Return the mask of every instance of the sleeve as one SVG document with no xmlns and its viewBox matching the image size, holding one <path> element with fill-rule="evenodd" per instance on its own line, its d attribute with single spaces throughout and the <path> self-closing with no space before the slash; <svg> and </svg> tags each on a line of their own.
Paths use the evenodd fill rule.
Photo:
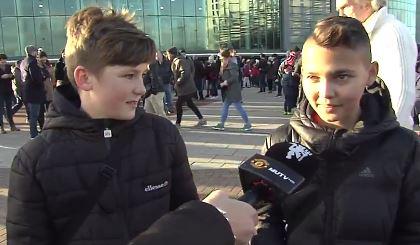
<svg viewBox="0 0 420 245">
<path fill-rule="evenodd" d="M 420 244 L 420 177 L 420 141 L 418 138 L 415 144 L 414 157 L 410 159 L 410 163 L 403 184 L 401 191 L 400 203 L 392 239 L 391 245 L 411 245 Z"/>
<path fill-rule="evenodd" d="M 63 65 L 60 61 L 59 63 L 57 63 L 54 70 L 55 76 L 56 79 L 59 80 L 64 80 L 64 63 Z"/>
<path fill-rule="evenodd" d="M 170 125 L 173 129 L 175 133 L 175 145 L 172 149 L 173 162 L 172 169 L 172 179 L 171 198 L 170 209 L 173 210 L 182 204 L 188 201 L 193 200 L 198 200 L 198 196 L 196 187 L 193 180 L 193 176 L 190 167 L 188 159 L 186 147 L 184 142 L 181 136 L 176 128 L 172 125 Z"/>
<path fill-rule="evenodd" d="M 257 228 L 257 234 L 252 238 L 251 245 L 286 245 L 286 229 L 285 231 L 286 224 L 285 224 L 280 205 L 278 204 L 276 205 L 268 205 L 258 210 L 258 216 L 259 222 Z"/>
<path fill-rule="evenodd" d="M 229 224 L 222 214 L 215 208 L 209 204 L 198 201 L 191 201 L 184 204 L 177 209 L 163 216 L 149 227 L 146 231 L 137 236 L 129 245 L 167 245 L 169 240 L 171 245 L 229 245 L 234 245 L 235 242 L 232 231 Z"/>
<path fill-rule="evenodd" d="M 392 104 L 398 120 L 402 126 L 412 130 L 413 123 L 411 118 L 411 114 L 415 99 L 415 65 L 417 52 L 414 41 L 412 39 L 408 34 L 402 33 L 395 28 L 387 27 L 388 29 L 381 34 L 381 38 L 386 38 L 386 48 L 387 52 L 382 52 L 378 58 L 379 68 L 379 75 L 385 82 L 390 92 Z"/>
<path fill-rule="evenodd" d="M 6 220 L 7 238 L 8 244 L 13 245 L 50 245 L 52 241 L 51 240 L 53 235 L 46 208 L 44 194 L 41 187 L 35 178 L 34 175 L 27 167 L 31 161 L 26 152 L 21 149 L 14 158 L 10 173 L 7 216 Z"/>
<path fill-rule="evenodd" d="M 31 62 L 28 67 L 28 72 L 31 78 L 31 82 L 38 84 L 43 84 L 44 79 L 43 78 L 42 72 L 41 70 L 36 63 L 37 62 Z"/>
<path fill-rule="evenodd" d="M 188 61 L 182 59 L 178 59 L 177 67 L 177 75 L 178 75 L 176 83 L 181 84 L 185 83 L 187 79 L 188 73 L 190 72 L 189 65 Z"/>
<path fill-rule="evenodd" d="M 237 65 L 232 65 L 234 66 L 230 69 L 229 70 L 229 75 L 228 79 L 226 79 L 227 82 L 229 86 L 233 84 L 234 83 L 238 82 L 238 78 L 239 74 L 238 67 Z"/>
</svg>

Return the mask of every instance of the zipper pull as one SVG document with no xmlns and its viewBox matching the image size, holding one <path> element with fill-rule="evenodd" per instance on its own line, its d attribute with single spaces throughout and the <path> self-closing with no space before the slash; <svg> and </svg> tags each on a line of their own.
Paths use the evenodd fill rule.
<svg viewBox="0 0 420 245">
<path fill-rule="evenodd" d="M 104 138 L 111 138 L 112 136 L 112 132 L 109 128 L 105 128 L 103 132 L 104 134 Z"/>
</svg>

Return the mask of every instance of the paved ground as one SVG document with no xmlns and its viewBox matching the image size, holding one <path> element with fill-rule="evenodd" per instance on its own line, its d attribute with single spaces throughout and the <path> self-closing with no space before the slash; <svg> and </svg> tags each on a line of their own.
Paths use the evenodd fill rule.
<svg viewBox="0 0 420 245">
<path fill-rule="evenodd" d="M 232 105 L 225 132 L 215 131 L 210 128 L 217 124 L 220 118 L 221 101 L 216 99 L 198 103 L 201 111 L 208 121 L 208 125 L 200 128 L 193 127 L 197 120 L 194 114 L 190 110 L 185 110 L 183 119 L 181 132 L 186 143 L 190 162 L 196 184 L 201 198 L 205 196 L 215 189 L 223 189 L 229 192 L 231 196 L 236 197 L 242 193 L 237 175 L 237 166 L 245 159 L 258 152 L 265 138 L 271 131 L 287 121 L 288 117 L 282 116 L 282 98 L 276 97 L 272 94 L 266 93 L 259 94 L 255 88 L 244 89 L 244 106 L 254 127 L 252 132 L 244 133 L 239 130 L 243 125 L 242 120 Z M 6 202 L 8 183 L 8 173 L 13 158 L 18 148 L 28 140 L 29 128 L 25 121 L 24 113 L 18 113 L 15 120 L 22 131 L 0 135 L 0 244 L 5 244 L 5 232 L 4 228 L 6 208 Z M 170 116 L 171 121 L 175 121 L 175 116 Z"/>
</svg>

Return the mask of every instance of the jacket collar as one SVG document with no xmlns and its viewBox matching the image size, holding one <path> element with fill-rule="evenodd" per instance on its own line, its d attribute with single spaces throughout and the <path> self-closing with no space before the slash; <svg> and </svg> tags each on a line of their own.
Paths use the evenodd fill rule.
<svg viewBox="0 0 420 245">
<path fill-rule="evenodd" d="M 75 130 L 83 134 L 101 134 L 104 128 L 110 128 L 113 133 L 117 134 L 124 128 L 135 123 L 144 115 L 144 111 L 142 108 L 138 108 L 134 119 L 126 121 L 110 119 L 91 119 L 81 108 L 81 103 L 79 95 L 74 87 L 70 84 L 66 84 L 57 87 L 54 92 L 53 101 L 47 114 L 44 129 L 62 129 Z"/>
<path fill-rule="evenodd" d="M 298 109 L 290 120 L 290 125 L 294 131 L 298 134 L 302 143 L 308 146 L 317 153 L 321 153 L 327 150 L 333 150 L 341 152 L 347 155 L 351 153 L 360 143 L 371 139 L 386 131 L 393 129 L 399 126 L 392 108 L 390 98 L 389 92 L 384 82 L 379 77 L 373 85 L 366 89 L 360 104 L 362 111 L 361 117 L 352 130 L 338 129 L 334 129 L 319 125 L 312 119 L 315 112 L 304 95 L 299 105 Z"/>
<path fill-rule="evenodd" d="M 375 12 L 367 19 L 363 22 L 363 27 L 364 25 L 365 29 L 369 35 L 370 39 L 375 30 L 377 29 L 388 15 L 388 11 L 387 7 L 382 7 L 382 8 Z"/>
</svg>

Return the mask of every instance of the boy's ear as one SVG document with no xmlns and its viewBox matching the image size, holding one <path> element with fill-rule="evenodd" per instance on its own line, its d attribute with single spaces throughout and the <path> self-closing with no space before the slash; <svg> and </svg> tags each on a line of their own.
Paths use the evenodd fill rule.
<svg viewBox="0 0 420 245">
<path fill-rule="evenodd" d="M 74 71 L 74 77 L 77 88 L 81 90 L 88 91 L 92 89 L 92 83 L 90 78 L 89 80 L 90 75 L 88 71 L 85 67 L 81 66 L 77 66 Z"/>
<path fill-rule="evenodd" d="M 375 61 L 370 64 L 369 73 L 369 77 L 367 82 L 367 86 L 369 86 L 373 84 L 376 80 L 378 73 L 378 71 L 379 67 L 377 62 Z"/>
</svg>

